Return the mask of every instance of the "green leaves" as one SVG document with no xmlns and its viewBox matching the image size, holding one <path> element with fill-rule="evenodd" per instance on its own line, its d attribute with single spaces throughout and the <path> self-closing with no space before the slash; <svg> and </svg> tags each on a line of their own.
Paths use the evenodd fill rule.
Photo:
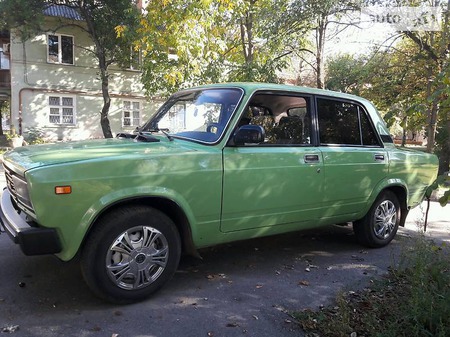
<svg viewBox="0 0 450 337">
<path fill-rule="evenodd" d="M 43 13 L 45 2 L 41 0 L 23 0 L 19 1 L 15 0 L 2 0 L 0 3 L 0 29 L 15 29 L 22 41 L 25 41 L 37 33 L 42 31 L 41 26 L 44 18 Z"/>
<path fill-rule="evenodd" d="M 438 200 L 441 205 L 441 206 L 445 207 L 450 201 L 450 176 L 446 175 L 441 175 L 437 177 L 437 178 L 433 183 L 433 184 L 428 187 L 425 195 L 429 199 L 434 191 L 435 191 L 440 189 L 444 191 L 442 195 L 443 196 L 440 196 Z"/>
<path fill-rule="evenodd" d="M 171 92 L 181 87 L 214 82 L 229 81 L 264 81 L 273 82 L 277 80 L 276 71 L 285 66 L 287 55 L 282 38 L 277 36 L 282 16 L 280 9 L 286 8 L 287 1 L 263 0 L 232 0 L 212 1 L 208 0 L 198 1 L 168 0 L 152 3 L 142 21 L 139 30 L 140 37 L 139 44 L 144 50 L 145 59 L 143 77 L 145 88 L 149 94 Z"/>
</svg>

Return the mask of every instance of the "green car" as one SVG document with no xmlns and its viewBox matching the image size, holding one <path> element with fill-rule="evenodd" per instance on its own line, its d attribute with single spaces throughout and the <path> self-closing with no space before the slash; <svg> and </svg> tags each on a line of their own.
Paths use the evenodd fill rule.
<svg viewBox="0 0 450 337">
<path fill-rule="evenodd" d="M 365 246 L 382 247 L 390 242 L 404 223 L 409 209 L 421 203 L 427 188 L 437 176 L 438 161 L 435 155 L 395 147 L 386 125 L 373 105 L 360 97 L 318 89 L 258 83 L 232 83 L 203 86 L 181 91 L 171 96 L 152 118 L 134 134 L 118 134 L 116 138 L 24 147 L 5 153 L 3 162 L 8 186 L 1 195 L 1 224 L 26 255 L 53 254 L 66 262 L 79 253 L 84 278 L 95 294 L 114 303 L 127 303 L 142 300 L 166 283 L 176 270 L 182 253 L 198 255 L 197 249 L 222 243 L 342 223 L 352 222 L 356 238 Z"/>
</svg>

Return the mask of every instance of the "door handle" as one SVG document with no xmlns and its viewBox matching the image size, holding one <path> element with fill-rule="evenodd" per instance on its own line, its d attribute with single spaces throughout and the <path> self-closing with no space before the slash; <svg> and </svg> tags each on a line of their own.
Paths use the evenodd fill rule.
<svg viewBox="0 0 450 337">
<path fill-rule="evenodd" d="M 374 157 L 375 161 L 384 161 L 385 157 L 383 154 L 375 154 Z"/>
<path fill-rule="evenodd" d="M 305 163 L 318 163 L 319 161 L 319 155 L 315 154 L 308 154 L 304 156 L 304 159 Z"/>
</svg>

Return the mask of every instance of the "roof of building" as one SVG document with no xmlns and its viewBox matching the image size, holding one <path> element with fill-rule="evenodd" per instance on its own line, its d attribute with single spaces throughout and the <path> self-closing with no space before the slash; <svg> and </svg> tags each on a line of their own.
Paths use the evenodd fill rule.
<svg viewBox="0 0 450 337">
<path fill-rule="evenodd" d="M 53 4 L 48 6 L 43 10 L 44 15 L 57 17 L 61 17 L 73 20 L 79 21 L 83 21 L 83 19 L 77 10 L 68 6 L 64 5 L 55 5 Z"/>
</svg>

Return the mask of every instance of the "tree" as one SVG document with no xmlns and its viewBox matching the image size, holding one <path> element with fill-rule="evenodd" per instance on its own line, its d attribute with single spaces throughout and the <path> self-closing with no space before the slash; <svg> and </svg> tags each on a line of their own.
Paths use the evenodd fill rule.
<svg viewBox="0 0 450 337">
<path fill-rule="evenodd" d="M 398 44 L 395 49 L 384 51 L 374 49 L 370 55 L 362 55 L 356 58 L 352 55 L 341 55 L 329 61 L 327 71 L 326 88 L 334 90 L 342 91 L 363 96 L 374 102 L 378 109 L 382 112 L 390 127 L 402 129 L 402 145 L 405 145 L 407 131 L 414 133 L 421 131 L 426 122 L 426 103 L 426 69 L 424 60 L 418 55 L 416 45 L 406 40 Z"/>
<path fill-rule="evenodd" d="M 75 26 L 88 34 L 94 45 L 93 49 L 86 49 L 86 51 L 91 52 L 98 63 L 99 74 L 103 99 L 103 106 L 100 112 L 100 122 L 103 133 L 106 138 L 111 138 L 112 136 L 108 115 L 111 102 L 109 92 L 109 78 L 108 67 L 114 63 L 122 65 L 130 58 L 131 43 L 114 33 L 116 26 L 120 25 L 131 31 L 135 30 L 139 21 L 139 10 L 131 0 L 47 0 L 23 0 L 19 1 L 13 0 L 3 0 L 0 4 L 0 12 L 4 18 L 4 23 L 9 29 L 18 28 L 23 41 L 27 40 L 37 32 L 42 31 L 43 11 L 47 6 L 65 6 L 78 12 L 84 22 L 62 18 L 52 29 L 57 30 L 65 26 Z"/>
<path fill-rule="evenodd" d="M 329 60 L 326 67 L 325 87 L 330 90 L 339 91 L 359 95 L 363 88 L 362 84 L 367 80 L 367 73 L 366 69 L 368 68 L 366 57 L 361 57 L 355 58 L 353 55 L 347 54 L 336 56 Z"/>
<path fill-rule="evenodd" d="M 444 125 L 439 138 L 440 144 L 440 169 L 441 173 L 449 170 L 450 156 L 450 144 L 449 146 L 450 124 L 448 121 L 449 108 L 447 98 L 450 93 L 449 84 L 447 80 L 450 64 L 448 56 L 450 52 L 450 0 L 446 3 L 442 4 L 443 13 L 440 31 L 406 31 L 401 32 L 416 45 L 426 63 L 427 74 L 426 99 L 428 103 L 427 132 L 428 139 L 427 148 L 427 152 L 433 152 L 436 144 L 436 132 L 439 124 Z M 432 5 L 436 6 L 440 5 L 439 1 L 433 1 Z"/>
<path fill-rule="evenodd" d="M 324 1 L 306 0 L 293 0 L 290 6 L 287 17 L 288 25 L 292 27 L 290 31 L 304 34 L 308 31 L 312 31 L 314 36 L 314 40 L 312 48 L 301 48 L 300 50 L 306 52 L 314 57 L 315 63 L 311 64 L 316 74 L 316 84 L 317 88 L 324 88 L 325 80 L 325 44 L 329 36 L 328 35 L 331 31 L 330 27 L 333 26 L 333 37 L 335 37 L 344 29 L 353 24 L 349 21 L 341 20 L 345 14 L 353 12 L 358 8 L 354 1 L 348 1 L 328 0 Z"/>
<path fill-rule="evenodd" d="M 167 93 L 184 86 L 223 81 L 264 81 L 277 82 L 276 71 L 282 68 L 290 51 L 286 50 L 279 35 L 280 28 L 278 24 L 287 5 L 287 1 L 263 0 L 223 0 L 219 1 L 205 0 L 168 0 L 149 4 L 139 32 L 141 36 L 139 43 L 145 54 L 143 80 L 148 93 Z"/>
<path fill-rule="evenodd" d="M 0 3 L 0 27 L 5 28 L 10 30 L 13 29 L 18 33 L 21 40 L 25 41 L 32 37 L 37 33 L 41 31 L 41 26 L 43 19 L 42 11 L 45 4 L 43 0 L 25 0 L 21 1 L 7 0 L 2 0 Z"/>
</svg>

